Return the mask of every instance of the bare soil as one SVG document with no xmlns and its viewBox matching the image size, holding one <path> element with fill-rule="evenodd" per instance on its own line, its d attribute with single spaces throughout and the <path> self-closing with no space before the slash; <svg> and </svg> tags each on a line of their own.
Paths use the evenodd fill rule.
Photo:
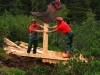
<svg viewBox="0 0 100 75">
<path fill-rule="evenodd" d="M 45 63 L 43 63 L 41 59 L 31 57 L 27 57 L 17 56 L 12 54 L 8 54 L 13 58 L 7 59 L 3 59 L 5 58 L 0 57 L 0 63 L 8 67 L 16 67 L 14 68 L 18 67 L 17 68 L 27 67 L 31 68 L 37 65 L 39 66 L 43 66 L 44 67 L 49 66 L 53 68 L 53 64 Z"/>
</svg>

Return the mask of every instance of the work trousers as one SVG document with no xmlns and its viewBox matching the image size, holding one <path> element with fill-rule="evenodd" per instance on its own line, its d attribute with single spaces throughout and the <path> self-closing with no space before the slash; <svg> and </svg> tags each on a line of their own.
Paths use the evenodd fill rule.
<svg viewBox="0 0 100 75">
<path fill-rule="evenodd" d="M 66 51 L 70 51 L 72 47 L 73 39 L 73 32 L 71 31 L 67 33 L 66 34 Z"/>
<path fill-rule="evenodd" d="M 38 46 L 38 39 L 36 40 L 32 39 L 34 38 L 29 38 L 28 48 L 27 53 L 30 53 L 32 46 L 33 45 L 34 45 L 33 52 L 35 54 L 36 54 L 36 50 Z"/>
</svg>

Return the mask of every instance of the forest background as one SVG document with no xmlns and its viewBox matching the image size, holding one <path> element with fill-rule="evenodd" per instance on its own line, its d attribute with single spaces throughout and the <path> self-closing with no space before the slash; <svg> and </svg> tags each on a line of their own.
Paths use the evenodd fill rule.
<svg viewBox="0 0 100 75">
<path fill-rule="evenodd" d="M 73 46 L 71 57 L 75 56 L 76 58 L 82 53 L 84 57 L 88 59 L 88 63 L 80 61 L 75 60 L 77 59 L 71 60 L 69 60 L 67 64 L 66 62 L 66 65 L 62 65 L 61 63 L 55 66 L 54 68 L 55 69 L 50 72 L 50 75 L 52 75 L 52 73 L 56 73 L 57 71 L 57 75 L 96 75 L 100 75 L 100 28 L 99 30 L 100 26 L 100 0 L 61 0 L 62 5 L 62 9 L 54 15 L 57 16 L 62 16 L 66 22 L 70 25 L 74 33 Z M 41 25 L 45 24 L 40 20 L 31 14 L 29 13 L 33 11 L 36 12 L 42 12 L 46 11 L 47 7 L 46 6 L 54 0 L 0 0 L 0 44 L 1 48 L 4 43 L 2 38 L 6 37 L 13 41 L 21 41 L 28 42 L 28 37 L 29 39 L 28 32 L 28 28 L 30 24 L 31 19 L 35 18 Z M 55 50 L 62 51 L 62 53 L 65 49 L 65 41 L 64 37 L 66 37 L 60 33 L 56 33 L 52 34 L 53 33 L 49 34 L 49 50 Z M 42 67 L 38 66 L 38 67 L 36 66 L 34 70 L 32 68 L 31 72 L 32 71 L 30 75 L 34 72 L 37 74 L 35 75 L 39 75 L 39 73 L 45 75 L 49 73 L 47 72 L 51 69 L 47 67 L 46 67 L 47 69 L 43 69 Z M 39 46 L 43 47 L 42 46 L 43 39 L 42 35 L 44 34 L 40 33 Z M 25 68 L 21 75 L 26 75 L 30 72 L 25 72 L 26 70 Z M 55 25 L 55 22 L 50 22 L 49 26 L 50 25 L 51 26 Z M 0 72 L 1 74 L 6 73 L 4 72 Z M 60 70 L 55 68 L 59 68 L 60 66 Z M 17 68 L 18 74 L 19 72 Z M 38 69 L 40 70 L 42 71 L 38 71 Z M 37 71 L 35 71 L 36 68 Z M 2 47 L 1 49 L 2 52 Z M 22 68 L 21 70 L 23 70 Z M 46 70 L 48 69 L 48 71 Z M 74 64 L 76 65 L 73 65 Z"/>
</svg>

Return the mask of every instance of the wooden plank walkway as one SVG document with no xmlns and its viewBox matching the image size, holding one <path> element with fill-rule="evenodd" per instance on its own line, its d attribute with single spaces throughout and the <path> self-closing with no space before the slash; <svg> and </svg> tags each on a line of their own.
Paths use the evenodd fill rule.
<svg viewBox="0 0 100 75">
<path fill-rule="evenodd" d="M 52 63 L 59 63 L 57 62 L 61 61 L 65 64 L 69 58 L 63 58 L 62 55 L 63 53 L 62 52 L 52 51 L 46 50 L 48 51 L 48 55 L 44 55 L 43 50 L 43 48 L 39 47 L 37 49 L 37 53 L 35 54 L 34 55 L 32 50 L 34 49 L 31 50 L 30 54 L 26 53 L 27 51 L 28 44 L 23 42 L 20 42 L 20 45 L 18 46 L 13 42 L 10 40 L 6 38 L 4 38 L 4 40 L 7 44 L 8 46 L 4 49 L 6 49 L 6 53 L 8 54 L 12 53 L 10 54 L 15 54 L 15 55 L 29 57 L 39 58 L 43 61 L 42 62 L 46 63 L 46 62 L 51 64 Z M 13 44 L 14 44 L 14 45 L 13 46 Z"/>
</svg>

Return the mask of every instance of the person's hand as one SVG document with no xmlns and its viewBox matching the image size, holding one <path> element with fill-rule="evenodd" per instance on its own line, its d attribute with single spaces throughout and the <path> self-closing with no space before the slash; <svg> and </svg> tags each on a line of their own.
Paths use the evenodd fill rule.
<svg viewBox="0 0 100 75">
<path fill-rule="evenodd" d="M 30 32 L 36 32 L 36 29 L 35 29 Z"/>
<path fill-rule="evenodd" d="M 45 28 L 41 25 L 40 26 L 41 28 Z"/>
<path fill-rule="evenodd" d="M 50 28 L 52 27 L 48 27 L 46 28 Z"/>
<path fill-rule="evenodd" d="M 48 34 L 52 32 L 50 31 L 49 31 L 45 33 L 47 33 Z"/>
<path fill-rule="evenodd" d="M 41 30 L 41 32 L 44 32 L 44 30 Z"/>
</svg>

